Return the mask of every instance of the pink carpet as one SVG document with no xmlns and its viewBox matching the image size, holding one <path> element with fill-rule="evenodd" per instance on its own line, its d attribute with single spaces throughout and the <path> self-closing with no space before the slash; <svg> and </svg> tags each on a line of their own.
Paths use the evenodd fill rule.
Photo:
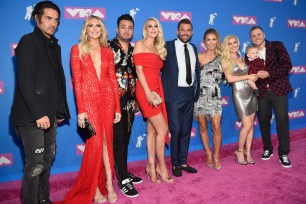
<svg viewBox="0 0 306 204">
<path fill-rule="evenodd" d="M 156 204 L 173 203 L 178 204 L 224 203 L 229 204 L 233 203 L 237 204 L 242 203 L 286 203 L 295 204 L 306 203 L 306 195 L 305 191 L 306 183 L 306 166 L 304 157 L 306 154 L 306 128 L 289 132 L 291 135 L 291 151 L 289 157 L 292 163 L 292 167 L 288 169 L 283 168 L 278 161 L 277 150 L 277 139 L 274 135 L 273 142 L 275 151 L 273 156 L 270 160 L 266 161 L 261 160 L 262 148 L 261 138 L 255 139 L 253 145 L 253 156 L 256 163 L 255 165 L 242 166 L 237 164 L 234 159 L 233 153 L 238 144 L 223 145 L 221 157 L 222 168 L 218 173 L 216 170 L 206 167 L 204 161 L 205 160 L 203 150 L 190 152 L 188 160 L 190 165 L 198 169 L 198 173 L 193 175 L 183 172 L 183 176 L 179 178 L 175 178 L 175 183 L 171 184 L 166 183 L 154 184 L 147 180 L 144 170 L 146 161 L 141 161 L 129 163 L 129 168 L 132 173 L 143 178 L 144 182 L 135 186 L 139 193 L 139 197 L 130 199 L 124 196 L 119 190 L 117 185 L 114 186 L 118 196 L 117 203 L 150 204 Z M 62 200 L 67 191 L 71 188 L 78 172 L 56 175 L 51 176 L 51 199 L 54 201 Z M 21 183 L 19 180 L 14 182 L 0 183 L 0 204 L 20 204 Z M 169 169 L 170 169 L 170 158 L 166 157 Z"/>
</svg>

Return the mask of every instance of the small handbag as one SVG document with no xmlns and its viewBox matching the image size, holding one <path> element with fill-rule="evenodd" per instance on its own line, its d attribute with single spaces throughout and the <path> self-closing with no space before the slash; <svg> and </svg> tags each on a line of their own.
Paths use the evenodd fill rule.
<svg viewBox="0 0 306 204">
<path fill-rule="evenodd" d="M 154 95 L 153 105 L 156 107 L 161 104 L 163 100 L 162 99 L 159 94 L 158 94 L 154 91 L 150 92 Z"/>
<path fill-rule="evenodd" d="M 85 127 L 87 130 L 91 135 L 92 137 L 92 135 L 96 135 L 96 132 L 91 124 L 88 120 L 87 118 L 84 119 L 85 125 Z"/>
</svg>

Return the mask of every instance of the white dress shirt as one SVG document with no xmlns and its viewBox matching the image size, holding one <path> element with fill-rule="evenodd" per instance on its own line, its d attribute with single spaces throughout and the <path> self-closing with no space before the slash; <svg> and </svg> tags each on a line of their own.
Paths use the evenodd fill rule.
<svg viewBox="0 0 306 204">
<path fill-rule="evenodd" d="M 179 70 L 178 75 L 178 86 L 181 87 L 188 87 L 193 85 L 195 74 L 196 58 L 194 50 L 192 46 L 189 42 L 187 43 L 182 43 L 178 38 L 175 42 L 175 46 L 176 54 L 178 65 Z M 189 52 L 190 58 L 191 69 L 192 83 L 189 85 L 186 81 L 186 66 L 184 49 L 184 44 L 187 44 L 187 48 Z"/>
</svg>

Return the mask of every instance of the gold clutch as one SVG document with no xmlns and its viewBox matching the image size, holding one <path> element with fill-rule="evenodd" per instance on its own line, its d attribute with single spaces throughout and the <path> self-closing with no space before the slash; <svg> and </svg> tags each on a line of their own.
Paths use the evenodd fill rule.
<svg viewBox="0 0 306 204">
<path fill-rule="evenodd" d="M 158 94 L 154 91 L 150 92 L 154 95 L 153 105 L 156 107 L 161 104 L 163 100 L 162 99 L 159 94 Z"/>
</svg>

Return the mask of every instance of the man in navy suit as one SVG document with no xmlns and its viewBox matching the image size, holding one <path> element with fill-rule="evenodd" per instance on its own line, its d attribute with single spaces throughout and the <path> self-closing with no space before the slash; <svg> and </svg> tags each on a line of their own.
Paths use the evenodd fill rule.
<svg viewBox="0 0 306 204">
<path fill-rule="evenodd" d="M 189 173 L 195 173 L 198 171 L 187 164 L 187 160 L 190 136 L 192 125 L 194 104 L 197 100 L 199 95 L 199 90 L 200 74 L 197 49 L 194 45 L 189 42 L 193 33 L 193 27 L 191 21 L 188 19 L 182 19 L 178 24 L 177 34 L 178 38 L 172 41 L 166 41 L 166 47 L 168 54 L 164 63 L 164 67 L 162 73 L 162 81 L 164 89 L 165 99 L 168 116 L 168 122 L 171 135 L 171 142 L 170 146 L 172 166 L 172 174 L 177 177 L 183 176 L 181 170 L 187 171 Z"/>
</svg>

